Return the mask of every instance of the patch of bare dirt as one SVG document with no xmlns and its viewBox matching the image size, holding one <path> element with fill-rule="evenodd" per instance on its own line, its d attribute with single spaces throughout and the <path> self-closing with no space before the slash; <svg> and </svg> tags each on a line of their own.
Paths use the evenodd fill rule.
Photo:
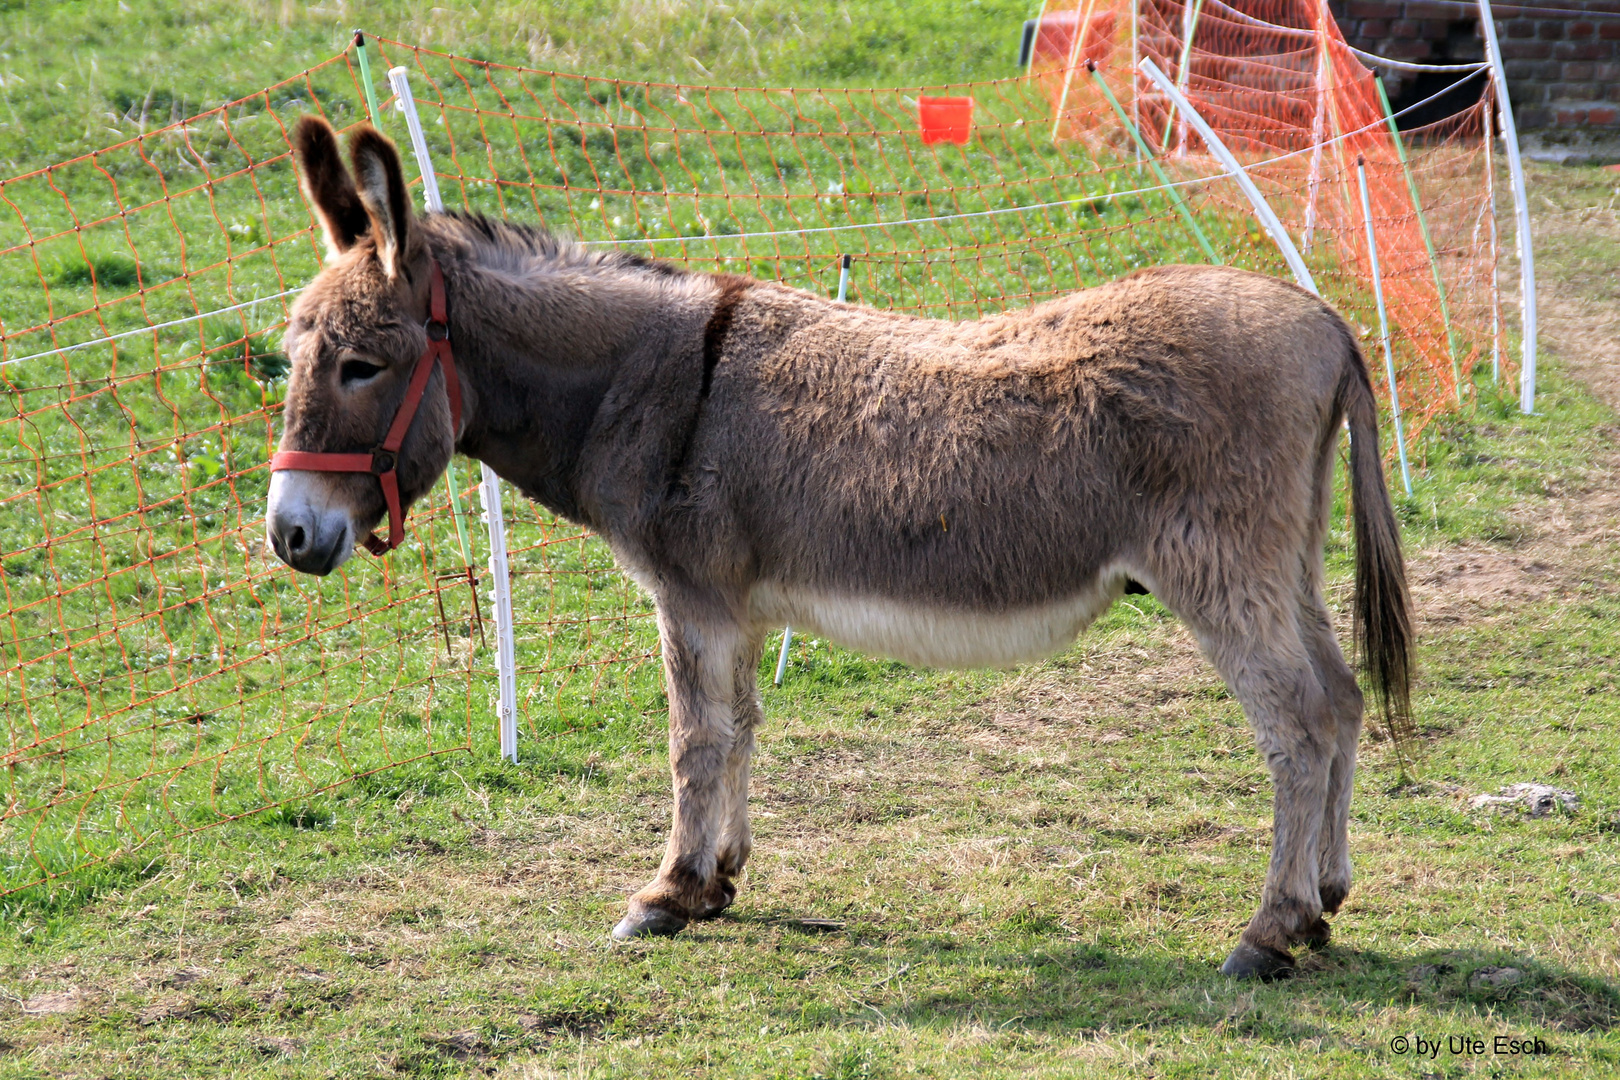
<svg viewBox="0 0 1620 1080">
<path fill-rule="evenodd" d="M 1566 361 L 1579 379 L 1601 399 L 1613 407 L 1620 408 L 1620 304 L 1580 296 L 1559 288 L 1543 289 L 1538 286 L 1538 313 L 1546 340 L 1555 344 L 1558 355 Z M 1620 235 L 1612 242 L 1620 249 Z"/>
<path fill-rule="evenodd" d="M 40 1015 L 69 1014 L 77 1012 L 86 1001 L 86 995 L 77 987 L 70 987 L 65 990 L 40 994 L 22 1001 L 21 1009 L 24 1014 L 36 1016 Z"/>
<path fill-rule="evenodd" d="M 134 976 L 133 983 L 140 988 L 177 989 L 188 985 L 210 974 L 208 969 L 195 966 L 189 966 L 169 972 L 152 975 L 141 973 Z"/>
<path fill-rule="evenodd" d="M 1464 545 L 1424 551 L 1411 559 L 1409 569 L 1412 598 L 1421 623 L 1461 622 L 1483 609 L 1543 600 L 1565 587 L 1567 570 L 1535 556 L 1491 549 L 1480 545 Z"/>
<path fill-rule="evenodd" d="M 452 1059 L 459 1061 L 475 1060 L 487 1056 L 488 1044 L 476 1030 L 466 1029 L 446 1034 L 428 1034 L 424 1036 L 424 1041 Z"/>
<path fill-rule="evenodd" d="M 1530 537 L 1510 550 L 1481 544 L 1455 544 L 1409 555 L 1408 575 L 1419 620 L 1426 622 L 1460 622 L 1494 609 L 1575 595 L 1595 581 L 1611 579 L 1620 537 L 1620 453 L 1591 463 L 1580 483 L 1520 509 L 1520 515 L 1533 524 Z"/>
</svg>

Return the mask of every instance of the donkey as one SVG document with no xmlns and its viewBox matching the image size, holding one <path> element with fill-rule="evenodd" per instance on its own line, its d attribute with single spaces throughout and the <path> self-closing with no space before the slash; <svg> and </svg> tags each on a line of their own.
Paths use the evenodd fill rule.
<svg viewBox="0 0 1620 1080">
<path fill-rule="evenodd" d="M 1410 627 L 1403 559 L 1379 456 L 1376 403 L 1355 335 L 1329 306 L 1301 289 L 1250 272 L 1211 266 L 1163 266 L 1023 310 L 957 323 L 848 306 L 773 282 L 692 272 L 624 253 L 598 251 L 534 229 L 462 214 L 413 215 L 395 147 L 367 125 L 355 131 L 346 170 L 332 128 L 310 117 L 295 134 L 302 186 L 323 227 L 331 257 L 293 307 L 285 342 L 292 364 L 267 513 L 268 543 L 300 572 L 329 574 L 362 542 L 378 553 L 399 542 L 404 509 L 429 490 L 456 450 L 486 463 L 530 498 L 601 536 L 623 570 L 655 599 L 669 702 L 674 823 L 657 877 L 631 896 L 614 938 L 670 934 L 729 907 L 752 844 L 746 806 L 751 756 L 763 709 L 756 682 L 765 634 L 788 623 L 860 650 L 932 667 L 1007 666 L 1056 654 L 1136 582 L 1184 621 L 1245 710 L 1274 781 L 1274 846 L 1259 907 L 1221 970 L 1235 976 L 1272 977 L 1289 972 L 1293 944 L 1322 945 L 1352 883 L 1346 832 L 1364 698 L 1336 642 L 1322 589 L 1338 431 L 1348 420 L 1356 550 L 1355 628 L 1365 671 L 1391 725 L 1407 722 Z M 390 541 L 372 534 L 386 514 Z"/>
</svg>

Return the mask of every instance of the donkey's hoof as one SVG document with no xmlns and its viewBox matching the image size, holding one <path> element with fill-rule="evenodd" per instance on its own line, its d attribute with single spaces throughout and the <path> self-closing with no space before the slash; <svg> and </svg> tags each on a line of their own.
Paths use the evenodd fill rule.
<svg viewBox="0 0 1620 1080">
<path fill-rule="evenodd" d="M 1266 981 L 1290 976 L 1294 969 L 1293 959 L 1288 953 L 1269 947 L 1240 943 L 1232 952 L 1221 967 L 1221 973 L 1234 978 L 1252 978 Z"/>
<path fill-rule="evenodd" d="M 664 909 L 656 907 L 633 905 L 631 911 L 613 928 L 612 939 L 624 941 L 639 937 L 654 937 L 675 935 L 687 925 L 687 920 Z"/>
</svg>

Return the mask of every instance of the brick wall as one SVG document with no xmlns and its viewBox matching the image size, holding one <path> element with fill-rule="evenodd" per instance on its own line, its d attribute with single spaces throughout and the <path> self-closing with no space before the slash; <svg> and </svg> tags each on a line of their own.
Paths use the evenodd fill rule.
<svg viewBox="0 0 1620 1080">
<path fill-rule="evenodd" d="M 1620 0 L 1524 0 L 1517 4 L 1492 2 L 1517 124 L 1523 133 L 1540 133 L 1526 139 L 1527 144 L 1546 145 L 1620 142 Z M 1477 17 L 1467 5 L 1426 0 L 1329 0 L 1329 6 L 1351 45 L 1377 55 L 1418 63 L 1464 63 L 1484 58 Z M 1444 76 L 1390 73 L 1384 78 L 1397 108 L 1422 99 L 1447 84 Z"/>
</svg>

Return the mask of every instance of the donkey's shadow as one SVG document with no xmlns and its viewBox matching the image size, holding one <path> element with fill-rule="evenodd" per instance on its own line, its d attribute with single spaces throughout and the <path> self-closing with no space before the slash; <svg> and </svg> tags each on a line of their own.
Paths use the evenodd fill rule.
<svg viewBox="0 0 1620 1080">
<path fill-rule="evenodd" d="M 1605 1032 L 1620 1027 L 1620 985 L 1591 975 L 1486 949 L 1428 950 L 1394 953 L 1338 947 L 1302 954 L 1294 977 L 1261 984 L 1222 977 L 1214 964 L 1171 957 L 1133 955 L 1106 948 L 1063 942 L 1020 950 L 997 946 L 959 945 L 935 936 L 901 945 L 872 943 L 890 972 L 867 996 L 822 1018 L 827 1024 L 899 1024 L 927 1028 L 973 1027 L 1073 1033 L 1117 1032 L 1139 1028 L 1194 1027 L 1231 1035 L 1287 1043 L 1338 1035 L 1323 1017 L 1355 1015 L 1367 1004 L 1404 1003 L 1419 1014 L 1435 1017 L 1437 1031 L 1491 1038 L 1499 1034 L 1518 1038 L 1534 1032 Z M 781 946 L 798 937 L 808 950 L 817 943 L 794 933 Z"/>
</svg>

